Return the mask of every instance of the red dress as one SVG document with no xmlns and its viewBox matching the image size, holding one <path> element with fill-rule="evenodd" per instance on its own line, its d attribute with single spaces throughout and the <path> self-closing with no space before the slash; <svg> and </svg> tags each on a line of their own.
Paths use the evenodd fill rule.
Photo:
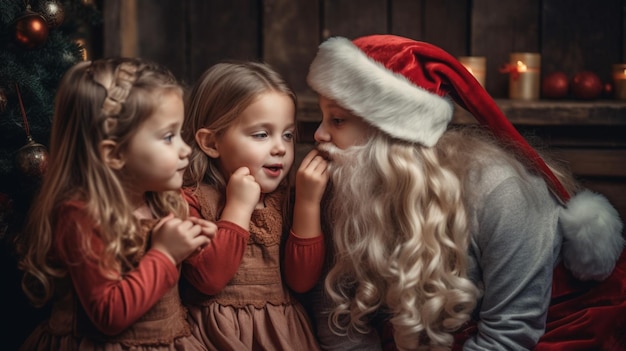
<svg viewBox="0 0 626 351">
<path fill-rule="evenodd" d="M 205 347 L 199 340 L 193 337 L 187 319 L 187 312 L 181 302 L 178 290 L 179 269 L 161 252 L 147 248 L 136 256 L 136 268 L 115 278 L 102 276 L 95 258 L 86 258 L 79 244 L 87 238 L 96 254 L 104 248 L 97 227 L 87 214 L 82 203 L 73 201 L 62 205 L 58 213 L 59 220 L 55 228 L 52 254 L 56 264 L 67 269 L 68 275 L 55 281 L 56 294 L 50 318 L 35 328 L 20 349 L 25 351 L 48 350 L 99 350 L 118 351 L 131 349 L 138 351 L 145 350 L 158 351 L 190 350 L 205 351 Z M 156 220 L 142 221 L 142 232 L 148 235 Z"/>
</svg>

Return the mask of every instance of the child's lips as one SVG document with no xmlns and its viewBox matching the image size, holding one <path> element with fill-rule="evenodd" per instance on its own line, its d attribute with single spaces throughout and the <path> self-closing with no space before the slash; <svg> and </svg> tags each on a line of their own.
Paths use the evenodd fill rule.
<svg viewBox="0 0 626 351">
<path fill-rule="evenodd" d="M 275 164 L 277 165 L 268 165 L 264 166 L 264 168 L 269 169 L 273 171 L 279 171 L 283 169 L 283 166 L 279 164 Z"/>
<path fill-rule="evenodd" d="M 283 170 L 283 165 L 281 164 L 276 164 L 272 165 L 267 165 L 262 167 L 267 171 L 265 172 L 271 176 L 278 176 L 280 175 L 282 170 Z"/>
</svg>

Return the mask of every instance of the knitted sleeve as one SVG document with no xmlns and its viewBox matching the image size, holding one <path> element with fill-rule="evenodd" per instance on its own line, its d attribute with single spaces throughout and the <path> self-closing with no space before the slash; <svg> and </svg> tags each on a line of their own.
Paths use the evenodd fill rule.
<svg viewBox="0 0 626 351">
<path fill-rule="evenodd" d="M 285 246 L 284 265 L 284 269 L 285 281 L 290 288 L 299 293 L 303 293 L 313 288 L 320 279 L 325 255 L 324 236 L 322 235 L 312 238 L 302 238 L 298 237 L 292 232 L 290 232 Z"/>
<path fill-rule="evenodd" d="M 99 269 L 97 259 L 98 252 L 102 252 L 104 246 L 93 223 L 79 206 L 65 206 L 59 213 L 61 219 L 55 229 L 55 248 L 59 258 L 67 268 L 77 295 L 86 313 L 96 328 L 106 335 L 115 335 L 127 328 L 140 318 L 167 292 L 177 284 L 179 276 L 178 268 L 162 253 L 157 250 L 149 250 L 141 259 L 136 269 L 123 276 L 111 271 L 111 276 L 105 276 Z M 86 256 L 82 248 L 83 237 L 89 240 L 96 257 Z"/>
<path fill-rule="evenodd" d="M 488 192 L 477 205 L 477 209 L 471 213 L 473 223 L 470 256 L 475 258 L 479 273 L 476 279 L 485 292 L 478 310 L 478 333 L 469 339 L 464 345 L 464 350 L 506 349 L 531 350 L 544 332 L 548 307 L 550 300 L 552 275 L 558 249 L 557 221 L 558 217 L 557 205 L 551 197 L 544 183 L 536 179 L 527 180 L 513 176 L 496 183 L 492 191 Z"/>
</svg>

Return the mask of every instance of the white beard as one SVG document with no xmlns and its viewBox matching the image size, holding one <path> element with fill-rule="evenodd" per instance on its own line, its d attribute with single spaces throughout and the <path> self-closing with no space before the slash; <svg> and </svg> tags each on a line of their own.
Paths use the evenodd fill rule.
<svg viewBox="0 0 626 351">
<path fill-rule="evenodd" d="M 370 216 L 365 212 L 367 204 L 371 202 L 374 191 L 379 185 L 380 179 L 377 175 L 370 158 L 371 148 L 371 143 L 355 146 L 342 150 L 331 144 L 318 144 L 318 149 L 327 155 L 331 161 L 328 170 L 330 177 L 331 191 L 327 198 L 327 214 L 335 243 L 342 241 L 346 244 L 354 239 L 355 226 L 363 223 L 362 219 Z"/>
</svg>

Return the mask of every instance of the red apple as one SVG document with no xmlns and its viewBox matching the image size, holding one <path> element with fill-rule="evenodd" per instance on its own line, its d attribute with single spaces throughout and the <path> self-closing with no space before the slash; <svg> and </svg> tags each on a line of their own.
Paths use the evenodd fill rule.
<svg viewBox="0 0 626 351">
<path fill-rule="evenodd" d="M 583 71 L 574 75 L 574 76 L 571 82 L 571 89 L 574 96 L 579 99 L 590 100 L 598 98 L 601 94 L 603 90 L 604 86 L 598 75 L 593 72 L 589 71 Z"/>
<path fill-rule="evenodd" d="M 550 99 L 558 99 L 566 97 L 569 87 L 569 80 L 566 74 L 563 72 L 556 71 L 558 72 L 553 72 L 545 76 L 542 81 L 541 90 L 543 97 Z"/>
</svg>

